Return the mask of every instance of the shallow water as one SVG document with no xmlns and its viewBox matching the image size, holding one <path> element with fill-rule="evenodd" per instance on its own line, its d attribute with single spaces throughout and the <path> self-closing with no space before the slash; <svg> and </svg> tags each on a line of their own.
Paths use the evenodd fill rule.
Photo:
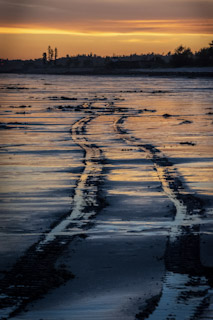
<svg viewBox="0 0 213 320">
<path fill-rule="evenodd" d="M 205 266 L 212 266 L 213 262 L 211 247 L 213 231 L 212 216 L 212 99 L 212 81 L 209 79 L 137 77 L 105 77 L 30 75 L 1 75 L 0 84 L 1 100 L 0 113 L 1 117 L 0 166 L 0 198 L 1 202 L 0 231 L 1 271 L 8 270 L 25 251 L 38 240 L 38 249 L 59 237 L 69 237 L 79 234 L 85 234 L 93 242 L 121 239 L 125 242 L 132 238 L 149 237 L 151 243 L 156 236 L 162 238 L 164 243 L 169 236 L 171 242 L 184 236 L 182 228 L 187 226 L 191 228 L 190 235 L 199 235 L 201 263 Z M 182 186 L 178 192 L 195 196 L 203 200 L 203 209 L 195 209 L 187 216 L 187 209 L 178 215 L 178 208 L 182 206 L 175 192 L 171 192 L 169 181 L 171 177 L 181 182 Z M 167 268 L 162 284 L 163 298 L 159 305 L 164 307 L 165 293 L 174 279 L 179 279 L 183 287 L 183 279 L 188 279 L 188 273 L 178 271 L 172 279 L 173 270 Z M 159 154 L 171 161 L 173 167 L 157 165 L 154 159 Z M 196 301 L 196 306 L 185 308 L 189 319 L 202 301 Z M 91 219 L 103 198 L 106 203 L 96 216 L 91 226 Z M 143 281 L 138 288 L 133 290 L 129 289 L 123 294 L 139 295 Z M 95 180 L 101 180 L 101 200 L 96 198 L 98 190 Z M 135 311 L 126 318 L 133 320 L 140 302 L 134 302 Z M 33 319 L 35 311 L 28 315 L 24 319 Z M 158 151 L 153 155 L 149 145 Z M 104 320 L 104 310 L 99 310 L 101 316 Z M 70 310 L 63 320 L 73 314 Z M 114 307 L 118 313 L 119 302 Z"/>
</svg>

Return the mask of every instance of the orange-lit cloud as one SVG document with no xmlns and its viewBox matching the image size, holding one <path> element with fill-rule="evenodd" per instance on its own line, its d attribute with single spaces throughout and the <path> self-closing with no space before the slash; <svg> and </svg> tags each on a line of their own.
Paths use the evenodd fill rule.
<svg viewBox="0 0 213 320">
<path fill-rule="evenodd" d="M 55 26 L 50 27 L 43 25 L 38 26 L 36 25 L 24 25 L 0 26 L 0 33 L 9 33 L 14 34 L 18 33 L 27 34 L 52 34 L 73 35 L 86 36 L 84 35 L 101 36 L 135 35 L 156 34 L 160 35 L 173 34 L 213 34 L 213 19 L 209 19 L 207 20 L 115 20 L 113 21 L 107 20 L 91 22 L 78 23 L 76 22 L 72 24 L 72 28 L 68 28 L 70 27 L 62 24 L 60 28 L 53 27 Z"/>
</svg>

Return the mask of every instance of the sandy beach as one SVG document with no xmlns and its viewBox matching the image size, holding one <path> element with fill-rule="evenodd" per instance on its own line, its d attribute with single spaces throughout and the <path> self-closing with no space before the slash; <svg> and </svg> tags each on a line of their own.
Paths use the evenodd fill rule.
<svg viewBox="0 0 213 320">
<path fill-rule="evenodd" d="M 0 182 L 1 211 L 0 216 L 0 319 L 35 320 L 81 320 L 85 319 L 110 320 L 122 319 L 179 320 L 213 319 L 213 261 L 212 246 L 213 240 L 212 199 L 212 82 L 211 78 L 161 77 L 98 76 L 28 75 L 2 74 L 0 78 L 1 101 Z"/>
</svg>

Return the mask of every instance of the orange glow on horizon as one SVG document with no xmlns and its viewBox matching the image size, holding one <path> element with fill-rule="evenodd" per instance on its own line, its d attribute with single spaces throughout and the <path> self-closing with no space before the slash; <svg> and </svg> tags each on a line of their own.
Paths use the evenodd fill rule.
<svg viewBox="0 0 213 320">
<path fill-rule="evenodd" d="M 17 59 L 31 59 L 39 58 L 46 49 L 48 45 L 59 48 L 59 56 L 82 54 L 87 54 L 91 52 L 104 56 L 109 55 L 122 55 L 135 53 L 139 54 L 151 52 L 160 53 L 164 53 L 174 50 L 177 46 L 181 44 L 191 48 L 194 51 L 206 46 L 213 39 L 213 19 L 187 20 L 177 20 L 114 20 L 93 21 L 74 22 L 71 28 L 68 24 L 57 26 L 56 24 L 51 26 L 37 24 L 25 25 L 23 24 L 6 26 L 0 25 L 0 42 L 4 43 L 4 46 L 1 45 L 0 52 L 0 58 Z"/>
<path fill-rule="evenodd" d="M 157 36 L 165 36 L 170 35 L 170 36 L 174 34 L 174 32 L 124 32 L 98 32 L 94 31 L 88 32 L 83 32 L 71 31 L 52 29 L 45 29 L 23 28 L 10 28 L 0 27 L 0 34 L 35 34 L 40 35 L 68 35 L 94 37 L 106 37 L 127 36 L 148 36 L 152 35 Z M 209 35 L 209 33 L 189 33 L 183 32 L 181 33 L 175 33 L 176 35 L 179 34 L 179 35 L 184 34 L 189 36 L 198 35 L 202 36 L 203 35 Z"/>
</svg>

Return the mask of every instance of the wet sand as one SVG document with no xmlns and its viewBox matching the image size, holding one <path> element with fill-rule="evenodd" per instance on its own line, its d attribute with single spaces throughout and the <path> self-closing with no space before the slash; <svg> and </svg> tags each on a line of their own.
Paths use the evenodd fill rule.
<svg viewBox="0 0 213 320">
<path fill-rule="evenodd" d="M 151 78 L 135 79 L 129 78 L 112 79 L 101 77 L 72 77 L 67 84 L 67 76 L 56 79 L 48 75 L 43 79 L 19 75 L 20 89 L 15 86 L 14 79 L 4 76 L 1 87 L 4 99 L 1 106 L 2 154 L 1 169 L 8 169 L 0 182 L 10 181 L 2 191 L 2 244 L 1 317 L 6 319 L 10 316 L 15 319 L 127 319 L 212 319 L 212 254 L 211 249 L 212 237 L 211 148 L 211 129 L 212 123 L 211 102 L 211 81 L 207 79 L 159 79 Z M 15 87 L 13 94 L 6 88 L 10 85 Z M 27 83 L 30 92 L 22 93 Z"/>
</svg>

